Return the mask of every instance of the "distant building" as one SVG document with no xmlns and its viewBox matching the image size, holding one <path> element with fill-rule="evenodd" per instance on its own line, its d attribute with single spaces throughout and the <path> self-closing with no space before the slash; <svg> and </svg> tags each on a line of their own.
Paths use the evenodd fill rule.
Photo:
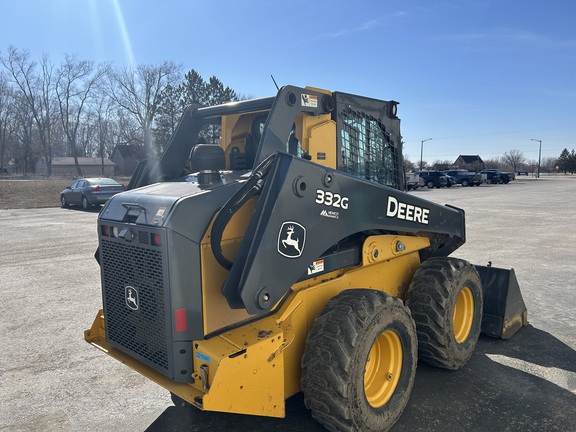
<svg viewBox="0 0 576 432">
<path fill-rule="evenodd" d="M 99 176 L 110 177 L 114 175 L 114 164 L 109 158 L 91 157 L 77 157 L 83 176 Z M 73 157 L 54 157 L 52 160 L 52 174 L 56 175 L 77 176 L 78 174 L 74 159 Z M 47 174 L 46 164 L 44 158 L 36 164 L 36 174 Z"/>
<path fill-rule="evenodd" d="M 453 164 L 461 169 L 465 169 L 469 171 L 473 171 L 474 172 L 483 170 L 485 168 L 485 164 L 479 155 L 460 155 Z"/>
<path fill-rule="evenodd" d="M 146 157 L 144 147 L 140 145 L 116 145 L 110 158 L 114 163 L 116 167 L 116 175 L 127 176 L 131 176 L 134 172 L 138 163 L 147 158 Z"/>
</svg>

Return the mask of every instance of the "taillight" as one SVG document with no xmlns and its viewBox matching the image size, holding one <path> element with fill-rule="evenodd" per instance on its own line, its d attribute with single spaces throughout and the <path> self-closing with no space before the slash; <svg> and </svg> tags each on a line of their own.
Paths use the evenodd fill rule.
<svg viewBox="0 0 576 432">
<path fill-rule="evenodd" d="M 158 233 L 152 233 L 151 236 L 151 241 L 152 245 L 157 246 L 161 246 L 161 235 Z"/>
<path fill-rule="evenodd" d="M 106 225 L 101 225 L 101 234 L 104 236 L 110 236 L 110 227 Z"/>
<path fill-rule="evenodd" d="M 187 330 L 186 309 L 182 308 L 180 309 L 175 309 L 174 313 L 175 323 L 175 331 L 178 332 L 183 332 Z"/>
<path fill-rule="evenodd" d="M 123 185 L 123 190 L 126 191 L 127 190 L 127 186 L 125 185 Z"/>
<path fill-rule="evenodd" d="M 99 186 L 95 186 L 93 189 L 93 192 L 100 192 L 100 188 Z"/>
</svg>

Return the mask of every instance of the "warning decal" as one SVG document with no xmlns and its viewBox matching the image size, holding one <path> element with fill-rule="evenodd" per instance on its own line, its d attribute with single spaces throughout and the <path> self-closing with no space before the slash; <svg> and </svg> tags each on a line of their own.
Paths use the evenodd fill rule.
<svg viewBox="0 0 576 432">
<path fill-rule="evenodd" d="M 304 107 L 308 107 L 317 108 L 318 106 L 318 97 L 315 95 L 301 94 L 301 105 Z"/>
</svg>

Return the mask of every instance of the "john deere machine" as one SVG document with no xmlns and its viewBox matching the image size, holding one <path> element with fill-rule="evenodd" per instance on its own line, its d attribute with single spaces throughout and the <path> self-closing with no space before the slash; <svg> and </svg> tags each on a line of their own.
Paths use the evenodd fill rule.
<svg viewBox="0 0 576 432">
<path fill-rule="evenodd" d="M 176 404 L 188 403 L 203 410 L 277 417 L 285 416 L 285 400 L 301 390 L 314 418 L 330 430 L 383 431 L 395 424 L 409 400 L 418 359 L 448 369 L 459 369 L 470 359 L 481 331 L 506 339 L 528 322 L 526 310 L 513 270 L 475 265 L 449 256 L 466 241 L 464 211 L 448 205 L 439 205 L 405 192 L 398 103 L 319 89 L 285 86 L 273 97 L 187 109 L 163 154 L 156 160 L 141 164 L 130 182 L 129 190 L 110 199 L 98 217 L 99 248 L 96 255 L 101 268 L 103 306 L 90 329 L 85 331 L 85 340 L 169 390 Z"/>
</svg>

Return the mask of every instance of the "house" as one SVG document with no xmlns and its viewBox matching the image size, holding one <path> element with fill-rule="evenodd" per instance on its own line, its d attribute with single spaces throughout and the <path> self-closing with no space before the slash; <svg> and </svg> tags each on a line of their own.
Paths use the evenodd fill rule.
<svg viewBox="0 0 576 432">
<path fill-rule="evenodd" d="M 465 169 L 469 171 L 476 172 L 483 170 L 485 167 L 483 161 L 479 155 L 460 155 L 453 164 L 461 169 Z"/>
<path fill-rule="evenodd" d="M 127 176 L 131 176 L 134 172 L 138 163 L 147 158 L 143 146 L 139 145 L 116 145 L 110 158 L 116 166 L 116 175 Z"/>
<path fill-rule="evenodd" d="M 83 176 L 89 176 L 110 177 L 114 175 L 114 164 L 109 158 L 91 157 L 77 157 Z M 78 172 L 73 157 L 54 157 L 52 160 L 52 174 L 55 175 L 78 176 Z M 46 174 L 47 172 L 45 160 L 43 159 L 36 164 L 36 174 Z"/>
</svg>

